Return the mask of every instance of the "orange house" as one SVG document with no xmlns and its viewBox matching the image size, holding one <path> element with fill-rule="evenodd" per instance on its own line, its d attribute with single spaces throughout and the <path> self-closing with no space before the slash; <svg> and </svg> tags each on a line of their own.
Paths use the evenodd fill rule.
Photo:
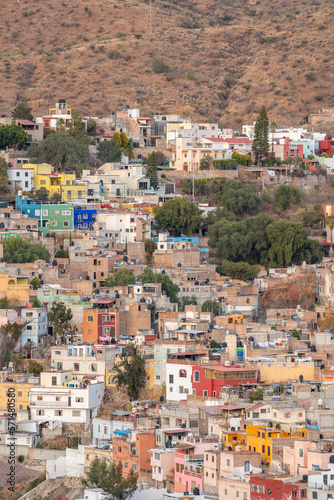
<svg viewBox="0 0 334 500">
<path fill-rule="evenodd" d="M 140 479 L 140 471 L 152 471 L 150 449 L 155 448 L 155 431 L 153 430 L 148 430 L 140 431 L 136 433 L 132 432 L 121 435 L 114 434 L 113 441 L 113 460 L 117 463 L 122 462 L 123 474 L 126 478 L 132 468 L 138 475 L 138 482 Z"/>
<path fill-rule="evenodd" d="M 84 309 L 83 314 L 83 342 L 97 342 L 106 338 L 116 338 L 120 335 L 119 328 L 119 309 L 114 307 L 114 300 L 102 300 L 94 302 L 94 307 L 89 309 Z"/>
</svg>

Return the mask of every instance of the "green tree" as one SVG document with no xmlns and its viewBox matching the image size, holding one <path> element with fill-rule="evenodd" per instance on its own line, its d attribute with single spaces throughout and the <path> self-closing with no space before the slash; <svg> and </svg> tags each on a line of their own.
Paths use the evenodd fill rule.
<svg viewBox="0 0 334 500">
<path fill-rule="evenodd" d="M 213 300 L 206 300 L 202 305 L 202 311 L 205 312 L 209 312 L 213 313 L 214 316 L 217 316 L 221 314 L 222 312 L 222 307 L 220 303 L 220 302 Z"/>
<path fill-rule="evenodd" d="M 66 307 L 64 303 L 55 301 L 57 302 L 53 302 L 52 306 L 48 314 L 48 321 L 52 324 L 53 328 L 53 332 L 55 337 L 62 336 L 70 327 L 70 322 L 73 317 L 72 309 Z"/>
<path fill-rule="evenodd" d="M 182 233 L 189 235 L 193 234 L 194 232 L 198 230 L 201 221 L 199 208 L 196 204 L 179 197 L 166 201 L 162 207 L 157 207 L 154 212 L 155 220 L 162 228 L 173 232 L 178 236 Z"/>
<path fill-rule="evenodd" d="M 221 348 L 221 344 L 215 341 L 216 340 L 211 340 L 210 343 L 210 349 L 217 349 Z"/>
<path fill-rule="evenodd" d="M 29 373 L 31 373 L 35 375 L 39 375 L 43 370 L 43 366 L 37 362 L 35 361 L 31 361 L 29 364 Z"/>
<path fill-rule="evenodd" d="M 120 268 L 119 270 L 115 272 L 105 280 L 104 285 L 105 286 L 109 287 L 120 286 L 125 286 L 132 285 L 136 283 L 136 278 L 132 270 L 130 269 L 124 268 Z"/>
<path fill-rule="evenodd" d="M 35 277 L 31 280 L 31 283 L 30 283 L 33 288 L 33 290 L 38 290 L 36 289 L 40 288 L 40 280 L 37 276 Z"/>
<path fill-rule="evenodd" d="M 154 273 L 152 269 L 147 267 L 139 277 L 143 284 L 150 283 L 161 283 L 162 291 L 164 291 L 169 298 L 172 303 L 178 303 L 178 297 L 179 289 L 178 285 L 174 284 L 167 274 L 158 273 Z"/>
<path fill-rule="evenodd" d="M 55 258 L 67 258 L 69 257 L 69 253 L 68 249 L 66 249 L 62 248 L 58 250 L 55 255 Z"/>
<path fill-rule="evenodd" d="M 27 140 L 27 135 L 25 131 L 20 127 L 15 124 L 10 125 L 5 125 L 0 127 L 0 148 L 4 149 L 9 148 L 20 149 L 26 144 Z"/>
<path fill-rule="evenodd" d="M 153 151 L 149 156 L 147 160 L 146 172 L 146 176 L 150 179 L 150 183 L 153 188 L 156 189 L 158 188 L 159 184 L 157 172 L 157 157 L 155 151 Z"/>
<path fill-rule="evenodd" d="M 74 169 L 76 164 L 85 163 L 89 156 L 90 155 L 88 145 L 81 142 L 66 133 L 62 131 L 58 131 L 50 134 L 50 135 L 38 144 L 33 144 L 29 147 L 27 152 L 28 156 L 34 158 L 40 162 L 44 162 L 52 164 L 56 166 L 58 170 L 62 171 L 66 169 Z"/>
<path fill-rule="evenodd" d="M 269 122 L 265 106 L 262 106 L 260 113 L 257 119 L 255 124 L 253 142 L 252 147 L 252 151 L 255 157 L 256 164 L 260 164 L 262 158 L 268 154 L 269 150 L 268 131 L 269 133 Z"/>
<path fill-rule="evenodd" d="M 157 245 L 153 239 L 146 239 L 145 242 L 145 251 L 147 264 L 150 265 L 152 264 L 153 254 L 156 249 L 157 249 Z"/>
<path fill-rule="evenodd" d="M 291 336 L 298 339 L 299 340 L 300 340 L 302 331 L 301 329 L 297 330 L 299 329 L 294 329 L 291 333 L 290 331 Z"/>
<path fill-rule="evenodd" d="M 112 140 L 104 141 L 99 143 L 97 147 L 97 158 L 104 162 L 109 163 L 119 162 L 120 161 L 122 156 L 122 152 L 120 147 L 116 142 Z"/>
<path fill-rule="evenodd" d="M 122 464 L 120 461 L 116 466 L 112 461 L 108 466 L 106 461 L 95 458 L 92 463 L 89 471 L 87 475 L 87 480 L 88 486 L 101 488 L 106 493 L 105 500 L 130 500 L 137 488 L 138 474 L 134 472 L 132 467 L 126 477 L 123 476 Z"/>
<path fill-rule="evenodd" d="M 112 138 L 112 141 L 116 143 L 119 147 L 120 149 L 122 146 L 122 139 L 118 131 L 115 131 Z"/>
<path fill-rule="evenodd" d="M 87 133 L 86 127 L 84 122 L 83 122 L 79 112 L 75 110 L 72 113 L 72 118 L 70 122 L 68 124 L 67 130 L 67 134 L 75 139 L 79 142 L 84 144 L 87 145 L 89 144 L 89 139 Z"/>
<path fill-rule="evenodd" d="M 169 71 L 169 66 L 160 58 L 158 58 L 153 61 L 153 71 L 158 74 L 164 73 L 168 73 Z"/>
<path fill-rule="evenodd" d="M 88 134 L 92 134 L 96 133 L 96 128 L 97 124 L 95 120 L 94 119 L 90 117 L 87 122 L 87 132 Z"/>
<path fill-rule="evenodd" d="M 270 124 L 270 129 L 272 133 L 272 158 L 274 158 L 274 134 L 276 130 L 277 126 L 276 122 L 273 119 Z"/>
<path fill-rule="evenodd" d="M 1 157 L 0 158 L 0 193 L 3 194 L 8 192 L 8 165 L 5 159 Z"/>
<path fill-rule="evenodd" d="M 24 100 L 17 104 L 17 105 L 12 112 L 12 118 L 15 120 L 19 119 L 22 120 L 28 120 L 33 121 L 33 117 L 31 108 L 26 100 Z"/>
<path fill-rule="evenodd" d="M 259 388 L 249 393 L 249 399 L 252 404 L 255 401 L 259 401 L 263 400 L 264 392 L 262 388 Z"/>
<path fill-rule="evenodd" d="M 193 296 L 184 296 L 178 299 L 179 307 L 179 311 L 184 311 L 186 305 L 193 305 L 194 303 L 197 304 L 197 296 L 195 295 L 191 295 Z"/>
<path fill-rule="evenodd" d="M 129 141 L 124 131 L 122 131 L 120 135 L 121 142 L 121 146 L 123 149 L 124 151 L 128 146 Z"/>
<path fill-rule="evenodd" d="M 31 239 L 22 239 L 20 236 L 8 238 L 3 240 L 3 255 L 5 262 L 10 263 L 30 263 L 34 262 L 39 259 L 49 262 L 50 260 L 50 254 L 46 248 L 42 245 L 38 243 Z"/>
<path fill-rule="evenodd" d="M 35 296 L 32 302 L 32 307 L 34 308 L 38 308 L 42 307 L 42 305 L 38 298 L 36 297 Z"/>
<path fill-rule="evenodd" d="M 116 374 L 114 379 L 118 388 L 126 385 L 128 396 L 134 398 L 136 401 L 139 397 L 140 391 L 146 387 L 146 380 L 145 357 L 138 353 L 134 345 L 135 344 L 128 344 L 125 351 L 125 355 L 121 363 L 116 366 Z"/>
<path fill-rule="evenodd" d="M 211 156 L 207 154 L 200 160 L 200 170 L 211 170 L 212 166 L 212 158 Z"/>
<path fill-rule="evenodd" d="M 45 201 L 48 200 L 49 196 L 49 192 L 43 185 L 42 187 L 35 191 L 34 198 L 37 200 Z"/>
<path fill-rule="evenodd" d="M 257 266 L 251 265 L 246 262 L 237 262 L 235 263 L 227 260 L 223 260 L 221 264 L 217 266 L 216 271 L 220 274 L 224 276 L 228 276 L 235 279 L 246 281 L 250 278 L 254 279 L 257 275 L 259 271 Z"/>
<path fill-rule="evenodd" d="M 260 199 L 254 193 L 250 186 L 245 185 L 239 181 L 229 180 L 222 184 L 222 190 L 220 195 L 218 195 L 218 203 L 228 211 L 233 213 L 239 217 L 254 215 L 259 211 Z"/>
<path fill-rule="evenodd" d="M 147 158 L 145 157 L 142 158 L 144 166 L 145 165 L 150 165 L 159 166 L 163 166 L 167 159 L 165 155 L 160 151 L 158 150 L 154 150 Z"/>
<path fill-rule="evenodd" d="M 237 152 L 233 152 L 232 155 L 232 160 L 236 160 L 239 165 L 248 166 L 252 165 L 251 164 L 251 156 L 249 155 L 244 155 Z"/>
<path fill-rule="evenodd" d="M 280 209 L 284 210 L 288 209 L 291 205 L 295 205 L 300 203 L 301 199 L 301 194 L 300 190 L 292 186 L 286 185 L 284 184 L 277 187 L 274 192 L 274 198 L 276 202 Z"/>
</svg>

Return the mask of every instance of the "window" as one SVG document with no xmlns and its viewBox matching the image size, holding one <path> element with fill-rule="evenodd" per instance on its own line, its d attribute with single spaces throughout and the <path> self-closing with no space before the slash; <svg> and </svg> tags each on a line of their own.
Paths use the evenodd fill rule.
<svg viewBox="0 0 334 500">
<path fill-rule="evenodd" d="M 267 455 L 270 456 L 271 455 L 270 446 L 268 446 L 267 449 Z"/>
<path fill-rule="evenodd" d="M 57 221 L 51 221 L 51 225 L 52 227 L 56 227 L 57 225 Z"/>
<path fill-rule="evenodd" d="M 182 394 L 184 393 L 184 387 L 183 386 L 179 386 L 179 393 Z"/>
<path fill-rule="evenodd" d="M 225 495 L 228 495 L 228 491 L 229 490 L 225 489 Z"/>
<path fill-rule="evenodd" d="M 230 466 L 230 459 L 227 459 L 227 466 Z"/>
<path fill-rule="evenodd" d="M 265 490 L 264 486 L 259 486 L 259 493 L 264 493 L 265 491 Z"/>
<path fill-rule="evenodd" d="M 22 397 L 22 391 L 18 391 L 18 397 Z"/>
<path fill-rule="evenodd" d="M 189 425 L 190 427 L 191 428 L 198 427 L 198 421 L 190 421 Z"/>
<path fill-rule="evenodd" d="M 292 498 L 297 498 L 297 490 L 293 489 L 292 492 Z"/>
<path fill-rule="evenodd" d="M 52 385 L 55 386 L 57 385 L 57 377 L 53 376 L 52 377 Z"/>
<path fill-rule="evenodd" d="M 170 384 L 174 383 L 174 377 L 171 373 L 169 376 L 169 382 Z"/>
<path fill-rule="evenodd" d="M 160 460 L 160 454 L 159 453 L 155 453 L 155 458 L 156 460 Z"/>
<path fill-rule="evenodd" d="M 74 363 L 74 371 L 79 371 L 79 363 Z"/>
<path fill-rule="evenodd" d="M 187 373 L 186 370 L 182 369 L 179 371 L 179 377 L 181 378 L 185 378 L 187 377 Z"/>
<path fill-rule="evenodd" d="M 74 401 L 81 403 L 85 402 L 84 401 L 84 398 L 82 397 L 76 397 L 76 400 Z"/>
<path fill-rule="evenodd" d="M 318 498 L 317 493 L 318 492 L 312 492 L 312 497 L 313 499 L 317 499 Z"/>
<path fill-rule="evenodd" d="M 37 396 L 37 401 L 43 401 L 43 396 Z"/>
<path fill-rule="evenodd" d="M 268 495 L 272 495 L 272 490 L 270 489 L 268 489 Z"/>
<path fill-rule="evenodd" d="M 128 468 L 128 464 L 129 463 L 125 462 L 125 468 Z"/>
<path fill-rule="evenodd" d="M 304 489 L 300 491 L 301 495 L 299 496 L 302 498 L 307 498 L 307 491 L 308 490 Z"/>
<path fill-rule="evenodd" d="M 72 410 L 72 416 L 75 417 L 80 417 L 81 415 L 81 411 L 79 410 Z"/>
<path fill-rule="evenodd" d="M 247 500 L 247 492 L 244 492 L 244 500 Z"/>
<path fill-rule="evenodd" d="M 63 221 L 63 227 L 69 227 L 69 221 Z"/>
<path fill-rule="evenodd" d="M 44 416 L 45 414 L 45 410 L 38 410 L 37 413 L 38 416 Z"/>
<path fill-rule="evenodd" d="M 61 410 L 55 410 L 54 413 L 55 416 L 62 416 L 63 415 L 63 411 Z"/>
<path fill-rule="evenodd" d="M 118 452 L 121 453 L 121 446 L 118 446 Z"/>
<path fill-rule="evenodd" d="M 208 395 L 208 391 L 207 390 L 203 390 L 203 396 L 207 397 Z"/>
<path fill-rule="evenodd" d="M 303 449 L 299 449 L 299 457 L 302 458 L 303 458 Z"/>
<path fill-rule="evenodd" d="M 193 379 L 194 377 L 194 382 L 199 382 L 200 380 L 200 372 L 198 371 L 194 371 L 194 375 Z"/>
<path fill-rule="evenodd" d="M 239 497 L 239 491 L 236 491 L 236 497 Z"/>
<path fill-rule="evenodd" d="M 71 215 L 71 211 L 69 210 L 62 210 L 62 215 Z"/>
<path fill-rule="evenodd" d="M 93 316 L 88 316 L 88 322 L 93 322 Z"/>
<path fill-rule="evenodd" d="M 48 210 L 47 209 L 43 209 L 42 214 L 44 216 L 48 216 Z"/>
<path fill-rule="evenodd" d="M 137 470 L 137 465 L 135 464 L 133 464 L 132 468 L 135 470 Z"/>
</svg>

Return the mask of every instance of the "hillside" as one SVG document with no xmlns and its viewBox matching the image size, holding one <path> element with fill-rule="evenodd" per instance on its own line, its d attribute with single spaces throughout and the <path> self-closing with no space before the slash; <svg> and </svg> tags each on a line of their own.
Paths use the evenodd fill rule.
<svg viewBox="0 0 334 500">
<path fill-rule="evenodd" d="M 270 115 L 280 125 L 287 123 L 299 124 L 309 111 L 334 104 L 333 91 L 334 62 L 330 56 L 334 35 L 332 1 L 328 0 L 229 0 L 152 0 L 152 9 L 146 0 L 18 0 L 14 3 L 0 0 L 2 18 L 0 47 L 0 113 L 9 113 L 18 100 L 24 98 L 30 101 L 34 113 L 45 113 L 57 98 L 66 98 L 71 107 L 93 115 L 105 115 L 128 104 L 132 107 L 140 107 L 144 114 L 175 112 L 197 119 L 222 120 L 223 124 L 238 125 L 254 120 L 261 104 L 266 104 Z M 153 61 L 159 57 L 170 69 L 165 73 L 154 73 Z"/>
</svg>

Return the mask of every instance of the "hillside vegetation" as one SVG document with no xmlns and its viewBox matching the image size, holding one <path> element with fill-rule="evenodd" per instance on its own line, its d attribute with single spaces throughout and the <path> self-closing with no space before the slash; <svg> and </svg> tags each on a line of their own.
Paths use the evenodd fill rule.
<svg viewBox="0 0 334 500">
<path fill-rule="evenodd" d="M 66 98 L 70 106 L 88 114 L 103 115 L 127 105 L 140 107 L 143 113 L 177 112 L 195 119 L 222 120 L 223 124 L 238 125 L 255 120 L 261 104 L 266 104 L 269 116 L 274 117 L 279 124 L 300 124 L 309 111 L 334 104 L 333 91 L 334 62 L 331 53 L 334 14 L 331 0 L 160 0 L 152 0 L 151 11 L 147 0 L 20 0 L 14 3 L 0 0 L 2 19 L 0 49 L 0 111 L 7 114 L 22 97 L 30 101 L 34 114 L 45 113 L 57 98 Z"/>
</svg>

